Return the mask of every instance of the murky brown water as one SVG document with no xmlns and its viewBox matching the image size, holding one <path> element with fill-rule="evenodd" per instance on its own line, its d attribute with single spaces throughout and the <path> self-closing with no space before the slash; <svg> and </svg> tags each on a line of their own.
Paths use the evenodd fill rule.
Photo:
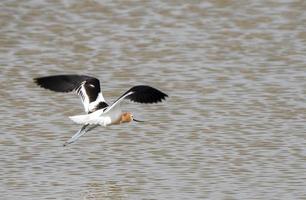
<svg viewBox="0 0 306 200">
<path fill-rule="evenodd" d="M 71 0 L 45 1 L 7 1 L 0 1 L 0 93 L 1 133 L 0 150 L 0 199 L 186 199 L 304 199 L 306 194 L 306 2 L 290 0 L 270 1 L 178 1 L 99 1 L 89 0 L 76 2 Z M 150 84 L 168 93 L 171 98 L 164 104 L 144 106 L 127 102 L 126 109 L 133 110 L 137 118 L 153 122 L 141 124 L 133 124 L 96 129 L 69 147 L 63 149 L 62 144 L 80 128 L 69 120 L 67 116 L 83 113 L 79 99 L 72 95 L 56 94 L 37 87 L 31 82 L 33 77 L 64 73 L 72 73 L 93 75 L 101 80 L 105 96 L 110 102 L 131 86 L 138 84 Z"/>
</svg>

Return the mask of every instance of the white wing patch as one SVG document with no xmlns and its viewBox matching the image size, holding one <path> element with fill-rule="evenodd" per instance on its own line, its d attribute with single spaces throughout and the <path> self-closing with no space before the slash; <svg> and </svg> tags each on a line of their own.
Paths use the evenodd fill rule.
<svg viewBox="0 0 306 200">
<path fill-rule="evenodd" d="M 86 113 L 93 112 L 91 111 L 95 110 L 97 105 L 102 102 L 105 102 L 105 100 L 103 96 L 102 91 L 99 92 L 95 100 L 95 101 L 90 102 L 90 99 L 86 91 L 86 89 L 85 85 L 86 81 L 83 81 L 79 87 L 75 90 L 77 94 L 81 97 L 81 100 L 82 102 Z M 88 84 L 87 87 L 90 86 L 88 87 L 96 88 L 96 86 L 92 84 Z"/>
<path fill-rule="evenodd" d="M 81 100 L 84 106 L 85 112 L 88 113 L 89 111 L 89 98 L 86 92 L 85 85 L 84 87 L 85 81 L 83 81 L 80 86 L 76 91 L 77 91 L 77 94 L 81 96 Z"/>
<path fill-rule="evenodd" d="M 95 109 L 96 106 L 101 102 L 105 102 L 104 98 L 102 94 L 102 93 L 101 91 L 98 95 L 97 99 L 94 101 L 90 103 L 89 102 L 89 107 L 88 108 L 90 111 L 94 109 Z"/>
<path fill-rule="evenodd" d="M 134 91 L 133 93 L 132 91 L 128 93 L 121 97 L 112 104 L 111 106 L 107 107 L 106 111 L 105 109 L 105 113 L 106 113 L 112 110 L 112 109 L 116 109 L 116 107 L 120 107 L 120 103 L 124 100 L 124 98 L 134 93 Z"/>
</svg>

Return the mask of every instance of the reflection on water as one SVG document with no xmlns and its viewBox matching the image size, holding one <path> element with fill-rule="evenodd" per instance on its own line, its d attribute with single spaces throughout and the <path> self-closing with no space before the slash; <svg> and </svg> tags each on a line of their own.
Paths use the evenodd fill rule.
<svg viewBox="0 0 306 200">
<path fill-rule="evenodd" d="M 250 199 L 301 199 L 305 197 L 306 180 L 306 126 L 306 90 L 305 55 L 306 49 L 305 14 L 306 4 L 302 1 L 191 1 L 145 1 L 141 2 L 85 1 L 18 1 L 8 0 L 0 3 L 0 63 L 1 67 L 0 110 L 2 117 L 1 134 L 0 191 L 2 199 Z M 164 104 L 146 105 L 126 103 L 125 110 L 134 110 L 135 117 L 151 122 L 140 124 L 132 124 L 105 128 L 101 127 L 87 134 L 76 143 L 65 148 L 61 145 L 79 128 L 66 117 L 84 112 L 78 98 L 72 95 L 58 94 L 36 87 L 31 80 L 35 77 L 60 73 L 73 73 L 93 75 L 100 79 L 104 95 L 110 102 L 131 86 L 137 84 L 149 84 L 166 92 L 171 96 Z"/>
</svg>

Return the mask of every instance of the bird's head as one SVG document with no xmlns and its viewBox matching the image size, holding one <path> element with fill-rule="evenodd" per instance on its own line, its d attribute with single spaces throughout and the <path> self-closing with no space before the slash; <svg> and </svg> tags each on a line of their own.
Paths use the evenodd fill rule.
<svg viewBox="0 0 306 200">
<path fill-rule="evenodd" d="M 139 120 L 134 119 L 133 114 L 130 112 L 124 112 L 121 116 L 121 123 L 127 123 L 133 121 L 140 122 L 144 122 Z"/>
</svg>

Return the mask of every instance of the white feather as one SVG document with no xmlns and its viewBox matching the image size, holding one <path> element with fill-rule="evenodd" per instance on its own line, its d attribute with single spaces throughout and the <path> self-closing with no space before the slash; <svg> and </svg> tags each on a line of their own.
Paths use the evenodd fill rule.
<svg viewBox="0 0 306 200">
<path fill-rule="evenodd" d="M 105 113 L 110 112 L 113 110 L 120 110 L 120 104 L 125 98 L 126 97 L 132 94 L 133 93 L 132 91 L 128 93 L 116 100 L 113 104 L 108 107 L 107 108 L 105 111 Z"/>
<path fill-rule="evenodd" d="M 76 115 L 74 116 L 69 116 L 69 118 L 73 121 L 78 124 L 86 124 L 89 120 L 89 119 L 88 115 Z"/>
<path fill-rule="evenodd" d="M 70 116 L 69 118 L 76 123 L 86 125 L 84 124 L 98 125 L 107 126 L 118 120 L 120 118 L 121 114 L 120 106 L 116 106 L 114 109 L 110 110 L 106 113 L 107 112 L 103 112 L 103 109 L 98 110 L 92 113 L 83 115 Z"/>
<path fill-rule="evenodd" d="M 93 110 L 100 102 L 105 102 L 105 100 L 102 94 L 102 92 L 100 92 L 97 97 L 96 100 L 90 103 L 89 102 L 88 109 L 89 111 Z"/>
<path fill-rule="evenodd" d="M 77 93 L 81 98 L 81 100 L 83 104 L 86 114 L 87 113 L 89 112 L 89 98 L 86 92 L 86 90 L 84 86 L 84 85 L 86 81 L 83 81 L 78 89 L 76 89 Z"/>
</svg>

